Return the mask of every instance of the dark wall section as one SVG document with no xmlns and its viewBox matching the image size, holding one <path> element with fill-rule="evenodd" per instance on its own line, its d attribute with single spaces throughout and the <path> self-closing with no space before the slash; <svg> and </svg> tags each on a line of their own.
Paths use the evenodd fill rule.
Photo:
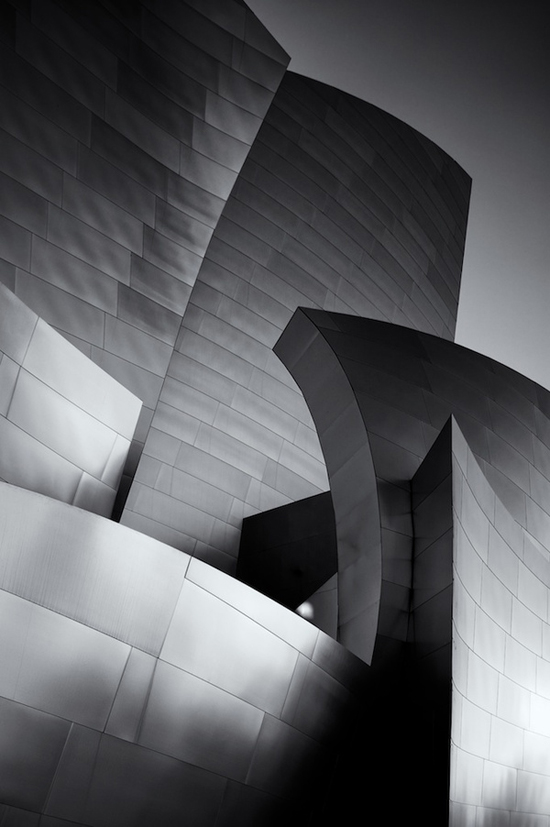
<svg viewBox="0 0 550 827">
<path fill-rule="evenodd" d="M 297 305 L 320 307 L 384 320 L 453 338 L 471 179 L 439 148 L 405 124 L 361 100 L 314 81 L 286 73 L 216 227 L 189 301 L 153 422 L 122 521 L 231 572 L 235 570 L 242 518 L 327 490 L 326 467 L 307 405 L 287 372 L 271 351 Z"/>
<path fill-rule="evenodd" d="M 295 609 L 337 572 L 336 532 L 331 494 L 325 492 L 319 495 L 244 519 L 236 575 L 239 579 L 289 608 Z"/>
<path fill-rule="evenodd" d="M 244 4 L 226 0 L 205 4 L 189 2 L 114 2 L 53 0 L 19 3 L 2 0 L 0 67 L 0 279 L 30 307 L 145 403 L 125 474 L 132 476 L 149 428 L 189 296 L 211 235 L 289 59 Z"/>
</svg>

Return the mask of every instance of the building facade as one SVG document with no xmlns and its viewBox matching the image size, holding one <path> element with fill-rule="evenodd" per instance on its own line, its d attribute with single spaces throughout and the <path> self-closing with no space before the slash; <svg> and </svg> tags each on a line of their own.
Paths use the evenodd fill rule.
<svg viewBox="0 0 550 827">
<path fill-rule="evenodd" d="M 523 376 L 453 344 L 471 181 L 455 162 L 419 132 L 366 102 L 285 70 L 290 59 L 241 0 L 84 0 L 3 0 L 0 4 L 0 470 L 1 486 L 0 629 L 0 822 L 5 827 L 204 825 L 306 824 L 356 805 L 388 783 L 403 793 L 387 808 L 388 819 L 413 812 L 457 827 L 470 824 L 549 825 L 550 609 L 550 395 Z M 293 611 L 307 600 L 311 623 Z"/>
</svg>

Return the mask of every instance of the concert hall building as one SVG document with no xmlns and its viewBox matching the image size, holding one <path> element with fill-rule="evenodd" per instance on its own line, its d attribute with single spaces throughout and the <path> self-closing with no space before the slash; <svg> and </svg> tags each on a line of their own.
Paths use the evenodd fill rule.
<svg viewBox="0 0 550 827">
<path fill-rule="evenodd" d="M 289 57 L 242 0 L 0 0 L 0 824 L 4 827 L 255 827 L 348 822 L 358 807 L 393 825 L 417 815 L 426 824 L 549 827 L 550 809 L 550 392 L 507 367 L 454 343 L 471 179 L 444 150 L 403 122 L 363 100 L 287 70 Z"/>
</svg>

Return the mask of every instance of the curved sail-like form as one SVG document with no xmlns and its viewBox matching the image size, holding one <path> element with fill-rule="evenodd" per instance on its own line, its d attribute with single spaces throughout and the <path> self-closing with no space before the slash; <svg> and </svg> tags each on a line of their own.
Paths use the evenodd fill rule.
<svg viewBox="0 0 550 827">
<path fill-rule="evenodd" d="M 0 532 L 2 539 L 0 577 L 0 730 L 0 800 L 15 818 L 43 818 L 74 825 L 127 825 L 174 824 L 183 818 L 197 824 L 266 824 L 277 817 L 291 823 L 297 812 L 309 812 L 317 800 L 319 783 L 329 784 L 339 749 L 344 745 L 367 671 L 358 660 L 309 623 L 212 567 L 111 521 L 20 488 L 0 483 Z"/>
<path fill-rule="evenodd" d="M 463 824 L 466 812 L 478 812 L 481 820 L 495 809 L 503 821 L 516 811 L 536 816 L 548 813 L 548 768 L 543 755 L 548 740 L 549 654 L 546 642 L 550 633 L 547 590 L 550 585 L 550 427 L 550 393 L 530 380 L 484 356 L 426 334 L 370 320 L 312 310 L 298 310 L 275 348 L 302 388 L 319 429 L 331 481 L 338 544 L 340 641 L 370 664 L 387 691 L 395 687 L 395 668 L 400 664 L 406 676 L 399 703 L 404 704 L 410 694 L 425 697 L 425 726 L 429 726 L 427 707 L 440 708 L 439 773 L 439 818 L 448 805 L 445 788 L 449 786 L 453 824 Z M 337 399 L 346 415 L 327 417 L 327 399 Z M 450 781 L 440 769 L 450 761 Z"/>
<path fill-rule="evenodd" d="M 227 570 L 234 571 L 243 517 L 318 493 L 328 487 L 325 464 L 311 419 L 301 394 L 271 350 L 298 305 L 352 313 L 411 327 L 451 339 L 454 333 L 471 180 L 449 156 L 415 130 L 373 106 L 323 84 L 287 72 L 280 85 L 213 234 L 190 299 L 122 521 Z"/>
</svg>

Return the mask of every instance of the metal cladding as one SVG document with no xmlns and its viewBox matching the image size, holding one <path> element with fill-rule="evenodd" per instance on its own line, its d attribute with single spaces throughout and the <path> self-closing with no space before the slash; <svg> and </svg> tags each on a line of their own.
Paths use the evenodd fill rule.
<svg viewBox="0 0 550 827">
<path fill-rule="evenodd" d="M 454 332 L 471 179 L 445 153 L 410 127 L 373 106 L 317 82 L 286 73 L 216 227 L 194 285 L 122 521 L 233 573 L 243 517 L 318 493 L 328 487 L 325 464 L 309 411 L 296 387 L 271 350 L 298 305 L 356 313 L 421 329 L 451 339 Z"/>
<path fill-rule="evenodd" d="M 63 338 L 0 283 L 0 479 L 106 516 L 111 514 L 141 407 L 138 399 Z"/>
<path fill-rule="evenodd" d="M 127 485 L 135 469 L 167 371 L 183 314 L 212 233 L 288 62 L 287 55 L 243 3 L 226 0 L 208 2 L 78 2 L 45 0 L 24 4 L 1 1 L 0 106 L 0 280 L 39 315 L 144 402 L 126 473 Z"/>
<path fill-rule="evenodd" d="M 550 393 L 505 367 L 453 344 L 470 187 L 469 176 L 435 144 L 387 113 L 330 87 L 285 71 L 289 58 L 241 0 L 35 0 L 0 0 L 0 477 L 0 601 L 0 824 L 33 827 L 132 827 L 189 823 L 196 827 L 238 827 L 342 821 L 342 801 L 363 807 L 381 789 L 399 792 L 383 809 L 386 822 L 405 823 L 416 811 L 425 823 L 547 825 L 550 814 Z M 293 608 L 307 597 L 315 621 L 342 643 L 227 574 L 235 571 L 243 518 L 251 518 L 243 569 L 254 583 Z M 87 512 L 109 513 L 139 409 L 143 403 L 115 509 L 124 526 Z"/>
<path fill-rule="evenodd" d="M 467 824 L 468 813 L 477 812 L 479 821 L 495 810 L 503 820 L 516 811 L 534 817 L 550 813 L 549 770 L 542 744 L 549 744 L 548 716 L 550 692 L 550 621 L 548 597 L 550 582 L 550 392 L 489 358 L 427 334 L 353 316 L 299 309 L 275 348 L 304 392 L 319 432 L 329 472 L 338 544 L 338 639 L 383 676 L 411 646 L 417 671 L 441 702 L 452 685 L 446 717 L 451 718 L 450 795 L 452 824 Z"/>
<path fill-rule="evenodd" d="M 0 518 L 2 529 L 2 565 L 0 571 L 0 728 L 0 815 L 38 825 L 38 814 L 55 824 L 131 826 L 180 823 L 182 818 L 196 825 L 254 825 L 309 814 L 318 797 L 318 784 L 329 784 L 338 749 L 353 718 L 366 670 L 360 662 L 308 622 L 219 571 L 139 533 L 32 492 L 0 482 Z"/>
</svg>

